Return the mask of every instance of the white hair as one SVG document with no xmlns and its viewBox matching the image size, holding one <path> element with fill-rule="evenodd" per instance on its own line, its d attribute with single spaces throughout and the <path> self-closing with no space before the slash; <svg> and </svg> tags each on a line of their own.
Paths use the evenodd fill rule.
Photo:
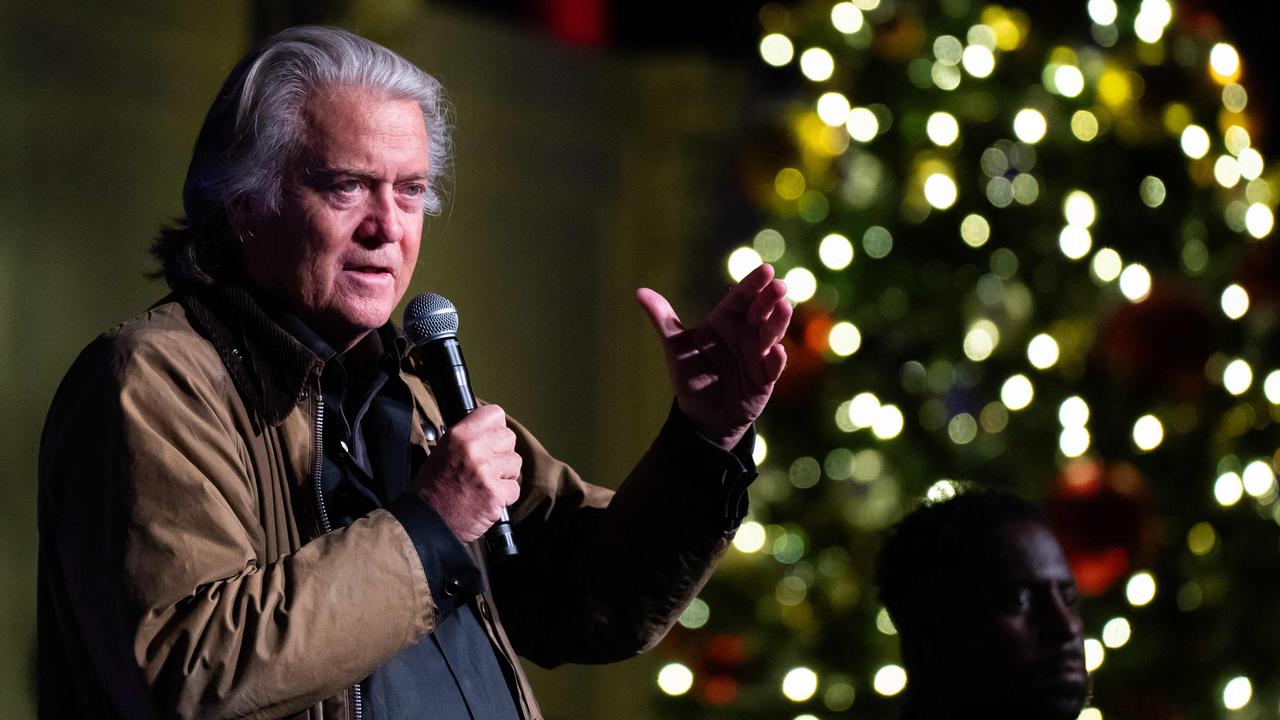
<svg viewBox="0 0 1280 720">
<path fill-rule="evenodd" d="M 305 123 L 303 113 L 307 100 L 317 92 L 349 88 L 368 91 L 394 99 L 413 99 L 420 107 L 428 139 L 428 175 L 424 209 L 427 214 L 438 214 L 442 208 L 441 188 L 450 160 L 450 113 L 439 82 L 393 51 L 339 28 L 299 25 L 272 36 L 232 70 L 208 113 L 194 149 L 183 192 L 185 216 L 173 227 L 163 230 L 152 247 L 170 287 L 207 284 L 226 259 L 225 246 L 232 234 L 226 212 L 233 202 L 246 202 L 254 212 L 269 216 L 280 210 L 284 173 L 303 148 Z"/>
</svg>

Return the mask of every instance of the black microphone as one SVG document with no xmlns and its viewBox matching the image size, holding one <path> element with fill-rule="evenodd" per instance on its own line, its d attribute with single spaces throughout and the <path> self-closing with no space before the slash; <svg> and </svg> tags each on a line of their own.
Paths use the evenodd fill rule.
<svg viewBox="0 0 1280 720">
<path fill-rule="evenodd" d="M 404 310 L 403 325 L 406 335 L 420 351 L 423 360 L 424 374 L 434 393 L 446 427 L 451 427 L 475 410 L 477 405 L 457 337 L 459 321 L 457 310 L 448 299 L 433 293 L 422 293 L 413 298 Z M 490 548 L 498 557 L 510 557 L 518 554 L 507 509 L 503 507 L 499 520 L 485 535 Z"/>
</svg>

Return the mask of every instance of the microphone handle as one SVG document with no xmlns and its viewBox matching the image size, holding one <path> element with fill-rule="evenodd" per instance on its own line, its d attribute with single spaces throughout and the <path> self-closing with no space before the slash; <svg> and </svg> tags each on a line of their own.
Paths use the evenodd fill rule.
<svg viewBox="0 0 1280 720">
<path fill-rule="evenodd" d="M 426 343 L 421 348 L 431 375 L 428 379 L 437 400 L 446 428 L 451 427 L 475 410 L 477 405 L 459 343 L 456 338 L 450 337 Z M 516 556 L 518 552 L 507 508 L 502 507 L 498 521 L 486 534 L 486 540 L 491 551 L 500 558 Z"/>
</svg>

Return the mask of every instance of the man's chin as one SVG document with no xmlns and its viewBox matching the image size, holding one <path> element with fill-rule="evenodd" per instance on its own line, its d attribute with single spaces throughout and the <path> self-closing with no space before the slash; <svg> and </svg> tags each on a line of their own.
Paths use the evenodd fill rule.
<svg viewBox="0 0 1280 720">
<path fill-rule="evenodd" d="M 1088 681 L 1073 678 L 1060 678 L 1046 684 L 1038 694 L 1037 704 L 1041 711 L 1035 716 L 1047 720 L 1076 720 L 1085 704 L 1088 694 Z"/>
</svg>

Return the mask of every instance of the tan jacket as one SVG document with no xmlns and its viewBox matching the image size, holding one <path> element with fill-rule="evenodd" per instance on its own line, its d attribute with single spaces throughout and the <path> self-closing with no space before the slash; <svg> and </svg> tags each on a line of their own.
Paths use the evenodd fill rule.
<svg viewBox="0 0 1280 720">
<path fill-rule="evenodd" d="M 387 510 L 376 510 L 347 528 L 321 535 L 317 528 L 313 482 L 318 470 L 319 362 L 265 316 L 246 291 L 230 286 L 164 302 L 102 336 L 84 351 L 62 383 L 46 423 L 40 457 L 40 717 L 349 718 L 349 686 L 434 629 L 435 608 L 421 561 L 406 530 Z M 511 513 L 522 555 L 513 563 L 490 563 L 481 544 L 470 547 L 491 585 L 475 602 L 525 719 L 542 717 L 516 654 L 542 665 L 624 659 L 657 643 L 705 582 L 743 513 L 723 486 L 730 474 L 676 466 L 679 441 L 661 434 L 617 493 L 586 483 L 513 422 L 524 463 L 522 497 Z M 417 405 L 412 442 L 430 453 L 421 419 L 440 425 L 438 409 L 410 359 L 402 373 Z"/>
</svg>

